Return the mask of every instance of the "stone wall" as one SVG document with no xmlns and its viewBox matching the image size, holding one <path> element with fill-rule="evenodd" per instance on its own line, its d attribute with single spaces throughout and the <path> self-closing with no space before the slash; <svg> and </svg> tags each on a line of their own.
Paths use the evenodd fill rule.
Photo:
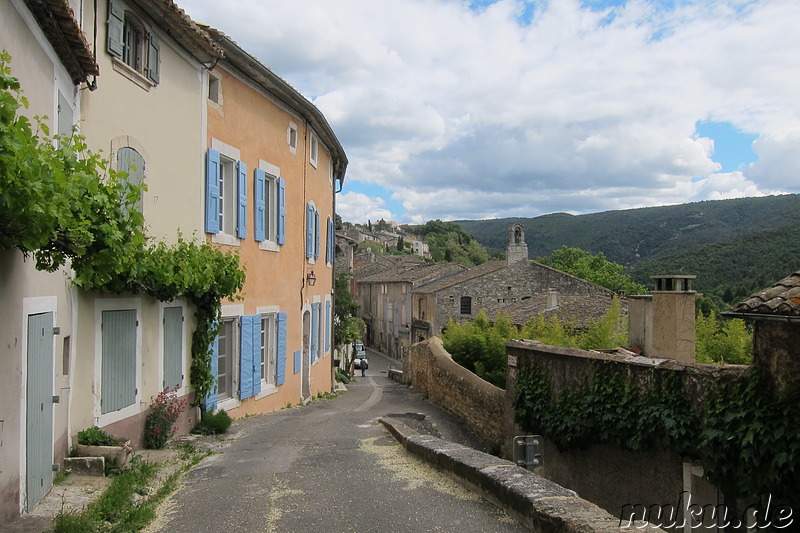
<svg viewBox="0 0 800 533">
<path fill-rule="evenodd" d="M 585 295 L 610 292 L 602 287 L 544 265 L 531 261 L 520 261 L 482 276 L 466 280 L 462 283 L 454 284 L 435 293 L 435 322 L 430 335 L 438 335 L 451 319 L 458 320 L 474 318 L 483 308 L 491 315 L 525 298 L 545 293 L 550 289 L 555 289 L 558 295 Z M 462 315 L 460 304 L 462 295 L 472 297 L 472 315 Z"/>
<path fill-rule="evenodd" d="M 626 504 L 662 505 L 679 503 L 680 494 L 686 490 L 691 492 L 694 503 L 716 505 L 721 497 L 713 486 L 702 478 L 702 467 L 688 457 L 683 457 L 670 450 L 625 451 L 609 445 L 595 445 L 583 450 L 560 451 L 551 443 L 543 438 L 543 467 L 537 469 L 537 473 L 563 486 L 576 491 L 581 497 L 593 502 L 617 516 Z M 668 360 L 594 352 L 550 346 L 532 341 L 511 341 L 506 345 L 509 358 L 506 398 L 506 445 L 521 431 L 514 421 L 513 402 L 518 370 L 534 361 L 548 377 L 553 398 L 564 390 L 589 383 L 593 370 L 593 363 L 600 360 L 619 365 L 627 377 L 645 390 L 652 379 L 652 370 L 677 373 L 686 392 L 697 412 L 702 412 L 707 390 L 715 383 L 738 376 L 747 371 L 747 367 L 734 365 L 705 365 Z"/>
<path fill-rule="evenodd" d="M 495 448 L 502 444 L 504 437 L 504 403 L 505 393 L 499 388 L 483 380 L 473 373 L 453 361 L 449 353 L 445 351 L 439 338 L 435 337 L 413 345 L 408 356 L 404 361 L 403 376 L 409 379 L 413 387 L 426 391 L 429 401 L 446 409 L 463 418 L 468 427 L 488 445 Z"/>
</svg>

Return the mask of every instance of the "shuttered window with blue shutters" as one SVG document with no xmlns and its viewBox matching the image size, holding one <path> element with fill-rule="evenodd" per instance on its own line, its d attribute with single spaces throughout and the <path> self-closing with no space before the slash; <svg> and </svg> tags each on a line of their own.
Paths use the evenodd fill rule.
<svg viewBox="0 0 800 533">
<path fill-rule="evenodd" d="M 286 208 L 286 203 L 285 198 L 286 194 L 285 189 L 286 184 L 284 178 L 278 178 L 278 210 L 277 233 L 277 240 L 279 245 L 285 244 L 285 230 Z"/>
<path fill-rule="evenodd" d="M 240 392 L 239 396 L 242 401 L 261 392 L 261 315 L 248 315 L 241 317 L 240 340 L 240 351 L 239 386 Z"/>
<path fill-rule="evenodd" d="M 319 211 L 315 210 L 314 215 L 314 258 L 316 261 L 319 257 L 320 251 L 320 216 Z"/>
<path fill-rule="evenodd" d="M 314 363 L 316 361 L 318 350 L 318 334 L 319 328 L 318 326 L 319 322 L 318 304 L 313 302 L 311 310 L 311 363 Z"/>
<path fill-rule="evenodd" d="M 329 265 L 333 264 L 334 258 L 335 234 L 333 222 L 330 217 L 327 220 L 327 230 L 326 237 L 327 235 L 326 248 L 326 261 Z"/>
<path fill-rule="evenodd" d="M 247 185 L 246 164 L 240 160 L 237 164 L 237 227 L 236 232 L 238 238 L 242 239 L 246 238 L 246 230 L 247 192 Z"/>
<path fill-rule="evenodd" d="M 300 350 L 296 350 L 293 355 L 294 357 L 294 374 L 296 374 L 300 373 L 301 369 L 301 352 Z"/>
<path fill-rule="evenodd" d="M 277 316 L 277 347 L 276 370 L 276 385 L 283 385 L 285 381 L 287 348 L 287 313 L 283 312 L 279 312 Z"/>
<path fill-rule="evenodd" d="M 267 240 L 266 224 L 267 203 L 266 174 L 264 170 L 256 168 L 254 171 L 254 239 L 259 242 Z"/>
<path fill-rule="evenodd" d="M 219 343 L 219 336 L 212 342 L 210 358 L 210 367 L 211 375 L 215 377 L 218 376 Z M 218 388 L 215 380 L 204 401 L 206 411 L 210 412 L 216 409 L 218 396 Z"/>
<path fill-rule="evenodd" d="M 207 152 L 206 183 L 206 205 L 205 228 L 206 233 L 220 233 L 219 221 L 220 205 L 220 190 L 219 186 L 220 178 L 220 152 L 209 148 Z"/>
<path fill-rule="evenodd" d="M 310 260 L 313 256 L 314 246 L 314 213 L 315 211 L 312 203 L 307 203 L 306 214 L 306 258 Z"/>
</svg>

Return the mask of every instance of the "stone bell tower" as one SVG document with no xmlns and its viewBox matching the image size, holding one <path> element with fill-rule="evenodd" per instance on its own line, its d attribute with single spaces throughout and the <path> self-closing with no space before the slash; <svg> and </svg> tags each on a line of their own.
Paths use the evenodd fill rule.
<svg viewBox="0 0 800 533">
<path fill-rule="evenodd" d="M 509 227 L 509 242 L 506 255 L 508 265 L 523 260 L 528 260 L 528 249 L 524 237 L 524 226 L 521 224 L 511 224 Z"/>
</svg>

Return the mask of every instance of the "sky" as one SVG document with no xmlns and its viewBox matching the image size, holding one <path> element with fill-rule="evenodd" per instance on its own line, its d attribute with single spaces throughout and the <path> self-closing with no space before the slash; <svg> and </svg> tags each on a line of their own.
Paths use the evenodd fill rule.
<svg viewBox="0 0 800 533">
<path fill-rule="evenodd" d="M 324 113 L 350 159 L 343 191 L 337 195 L 337 211 L 344 220 L 363 223 L 382 219 L 405 223 L 445 220 L 535 216 L 557 212 L 577 214 L 718 199 L 800 192 L 800 3 L 796 0 L 291 0 L 176 0 L 193 20 L 218 28 L 298 90 Z"/>
</svg>

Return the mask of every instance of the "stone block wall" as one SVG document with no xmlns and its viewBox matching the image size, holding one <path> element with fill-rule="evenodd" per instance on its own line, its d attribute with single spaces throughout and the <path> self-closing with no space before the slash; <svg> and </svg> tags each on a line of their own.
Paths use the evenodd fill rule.
<svg viewBox="0 0 800 533">
<path fill-rule="evenodd" d="M 453 361 L 449 353 L 445 351 L 439 338 L 435 337 L 413 345 L 408 356 L 404 361 L 403 375 L 410 378 L 412 386 L 427 393 L 429 401 L 446 409 L 463 418 L 470 429 L 491 447 L 499 447 L 504 439 L 504 410 L 505 394 L 503 390 L 483 380 L 473 373 Z"/>
<path fill-rule="evenodd" d="M 683 457 L 671 450 L 660 449 L 637 452 L 625 451 L 611 445 L 592 445 L 588 449 L 560 451 L 548 439 L 543 439 L 543 467 L 537 469 L 537 473 L 563 486 L 576 491 L 579 495 L 618 516 L 626 504 L 662 505 L 669 504 L 678 505 L 681 493 L 688 489 L 693 495 L 693 503 L 716 505 L 721 496 L 714 487 L 702 478 L 702 467 L 689 457 Z M 620 366 L 626 377 L 639 385 L 641 390 L 648 389 L 654 366 L 659 371 L 677 373 L 694 409 L 698 412 L 702 412 L 707 390 L 717 382 L 742 375 L 749 367 L 734 365 L 705 365 L 660 359 L 594 352 L 551 346 L 532 341 L 511 341 L 506 345 L 509 361 L 506 397 L 506 445 L 510 443 L 515 434 L 522 434 L 514 419 L 513 401 L 519 368 L 534 362 L 548 377 L 553 398 L 564 390 L 590 383 L 594 362 L 607 361 Z"/>
</svg>

